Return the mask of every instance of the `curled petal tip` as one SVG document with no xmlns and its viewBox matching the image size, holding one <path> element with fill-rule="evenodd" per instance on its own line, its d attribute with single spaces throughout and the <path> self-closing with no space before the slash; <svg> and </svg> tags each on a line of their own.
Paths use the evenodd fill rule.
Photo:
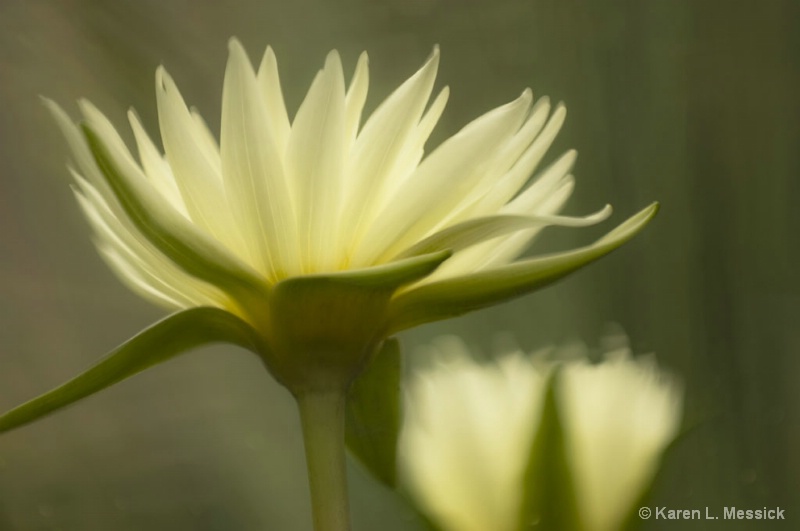
<svg viewBox="0 0 800 531">
<path fill-rule="evenodd" d="M 519 97 L 503 106 L 510 110 L 513 108 L 524 107 L 526 108 L 529 107 L 532 100 L 532 91 L 529 89 L 525 89 L 520 95 Z"/>
<path fill-rule="evenodd" d="M 591 215 L 590 218 L 599 222 L 605 220 L 609 218 L 613 212 L 613 208 L 611 204 L 607 204 L 597 212 Z"/>
</svg>

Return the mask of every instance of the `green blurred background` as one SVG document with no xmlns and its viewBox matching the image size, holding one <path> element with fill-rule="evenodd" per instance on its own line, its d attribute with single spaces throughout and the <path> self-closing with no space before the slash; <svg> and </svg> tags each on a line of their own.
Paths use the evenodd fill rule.
<svg viewBox="0 0 800 531">
<path fill-rule="evenodd" d="M 676 447 L 656 488 L 657 503 L 675 508 L 782 506 L 788 522 L 647 522 L 644 529 L 797 529 L 800 524 L 800 285 L 797 275 L 800 217 L 793 207 L 800 195 L 800 3 L 795 0 L 648 0 L 395 0 L 201 1 L 179 0 L 0 0 L 0 409 L 5 410 L 62 381 L 164 313 L 124 289 L 99 259 L 68 186 L 65 144 L 37 98 L 45 94 L 76 114 L 75 99 L 89 97 L 122 128 L 128 106 L 135 107 L 150 131 L 157 131 L 153 70 L 164 63 L 186 96 L 218 131 L 222 80 L 229 36 L 238 35 L 254 59 L 270 44 L 276 49 L 288 104 L 293 113 L 329 49 L 338 48 L 349 72 L 363 49 L 371 54 L 370 108 L 420 65 L 436 42 L 443 48 L 438 86 L 451 85 L 452 97 L 430 147 L 480 113 L 517 96 L 524 87 L 566 102 L 570 116 L 550 158 L 573 146 L 579 150 L 577 190 L 566 212 L 582 214 L 612 202 L 617 222 L 655 199 L 662 201 L 661 215 L 639 238 L 600 263 L 544 291 L 491 310 L 411 331 L 400 338 L 408 351 L 441 333 L 457 333 L 488 350 L 501 331 L 513 332 L 524 349 L 580 339 L 596 346 L 612 322 L 626 329 L 635 352 L 656 352 L 661 363 L 683 376 L 687 391 L 687 425 L 693 426 Z M 222 347 L 201 350 L 129 380 L 64 412 L 0 438 L 0 530 L 310 530 L 309 507 L 299 427 L 292 401 L 246 353 Z M 409 510 L 352 468 L 355 529 L 414 529 Z M 532 251 L 573 247 L 609 229 L 609 223 L 589 230 L 551 229 Z"/>
</svg>

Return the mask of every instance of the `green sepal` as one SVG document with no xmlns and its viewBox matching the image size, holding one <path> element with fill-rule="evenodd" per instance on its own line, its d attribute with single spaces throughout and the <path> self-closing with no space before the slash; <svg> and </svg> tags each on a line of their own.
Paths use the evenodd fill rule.
<svg viewBox="0 0 800 531">
<path fill-rule="evenodd" d="M 533 441 L 528 466 L 525 473 L 523 502 L 519 530 L 544 529 L 550 531 L 580 531 L 581 527 L 571 470 L 566 452 L 564 430 L 558 407 L 558 391 L 559 379 L 558 368 L 549 376 L 544 398 L 539 426 Z"/>
<path fill-rule="evenodd" d="M 81 124 L 90 150 L 107 183 L 134 225 L 155 247 L 186 272 L 227 292 L 248 310 L 254 300 L 266 300 L 270 287 L 254 270 L 236 258 L 215 239 L 199 230 L 194 224 L 179 213 L 159 194 L 148 184 L 147 180 L 135 163 L 123 149 L 110 142 L 105 142 L 88 124 Z"/>
<path fill-rule="evenodd" d="M 642 230 L 658 211 L 658 203 L 654 203 L 624 222 L 593 244 L 575 250 L 517 262 L 494 269 L 429 283 L 400 294 L 392 301 L 389 333 L 394 333 L 417 325 L 454 317 L 518 297 L 546 286 L 604 256 L 624 244 Z"/>
<path fill-rule="evenodd" d="M 382 348 L 353 383 L 347 395 L 346 408 L 346 441 L 348 449 L 376 478 L 391 488 L 396 487 L 396 468 L 397 446 L 402 416 L 401 380 L 402 376 L 402 363 L 399 342 L 393 338 L 385 340 Z"/>
<path fill-rule="evenodd" d="M 260 354 L 264 353 L 264 346 L 255 331 L 245 322 L 231 313 L 216 308 L 202 307 L 185 310 L 171 315 L 147 328 L 114 350 L 98 362 L 79 375 L 58 387 L 11 410 L 0 417 L 0 432 L 8 431 L 34 421 L 132 376 L 150 367 L 170 359 L 192 348 L 215 342 L 228 342 Z"/>
<path fill-rule="evenodd" d="M 268 314 L 257 325 L 268 332 L 272 349 L 269 367 L 276 378 L 294 393 L 327 388 L 347 386 L 369 361 L 386 336 L 390 299 L 398 288 L 428 275 L 451 255 L 445 251 L 395 262 L 374 268 L 338 273 L 292 277 L 276 284 L 271 291 Z"/>
</svg>

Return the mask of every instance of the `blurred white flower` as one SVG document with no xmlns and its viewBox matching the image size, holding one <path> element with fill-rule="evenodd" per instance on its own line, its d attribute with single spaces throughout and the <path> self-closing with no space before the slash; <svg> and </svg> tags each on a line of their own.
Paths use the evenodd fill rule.
<svg viewBox="0 0 800 531">
<path fill-rule="evenodd" d="M 564 366 L 559 387 L 559 404 L 563 421 L 567 449 L 572 468 L 581 519 L 587 531 L 611 531 L 619 529 L 635 503 L 650 483 L 657 471 L 662 453 L 678 433 L 682 409 L 682 394 L 680 386 L 669 376 L 659 371 L 652 356 L 632 359 L 627 348 L 607 353 L 605 362 L 593 365 L 586 362 L 569 363 Z"/>
<path fill-rule="evenodd" d="M 440 339 L 431 353 L 436 359 L 429 369 L 414 374 L 407 387 L 405 421 L 399 444 L 399 467 L 401 479 L 414 498 L 441 528 L 449 531 L 492 530 L 503 531 L 520 529 L 526 487 L 524 482 L 541 416 L 547 382 L 555 363 L 517 351 L 503 355 L 488 363 L 475 362 L 460 339 Z M 586 531 L 616 530 L 654 474 L 664 448 L 676 436 L 681 410 L 681 390 L 656 369 L 652 359 L 632 360 L 627 351 L 611 352 L 604 362 L 592 366 L 583 358 L 562 362 L 556 397 L 557 409 L 564 431 L 567 458 L 581 520 Z M 551 360 L 559 356 L 549 353 L 546 357 Z"/>
<path fill-rule="evenodd" d="M 464 345 L 457 337 L 442 338 L 429 350 L 435 361 L 428 371 L 416 373 L 407 385 L 405 419 L 399 445 L 399 461 L 402 480 L 424 507 L 444 529 L 455 531 L 510 531 L 517 528 L 523 493 L 522 482 L 534 433 L 541 411 L 541 401 L 546 381 L 547 367 L 532 362 L 527 355 L 517 352 L 500 357 L 495 362 L 482 364 L 473 361 Z"/>
</svg>

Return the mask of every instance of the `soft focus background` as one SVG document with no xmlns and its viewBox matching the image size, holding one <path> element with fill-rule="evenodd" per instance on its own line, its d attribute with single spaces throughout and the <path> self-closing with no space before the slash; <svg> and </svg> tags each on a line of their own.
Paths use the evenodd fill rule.
<svg viewBox="0 0 800 531">
<path fill-rule="evenodd" d="M 480 113 L 516 97 L 524 87 L 567 103 L 569 119 L 550 157 L 574 146 L 579 151 L 577 190 L 566 211 L 580 215 L 612 202 L 615 223 L 658 198 L 662 213 L 639 238 L 600 263 L 544 291 L 491 310 L 410 331 L 401 338 L 408 351 L 441 333 L 458 333 L 487 351 L 501 331 L 512 331 L 524 349 L 580 339 L 596 347 L 612 322 L 626 329 L 635 352 L 656 352 L 662 364 L 683 376 L 687 391 L 687 432 L 670 457 L 656 491 L 657 504 L 673 508 L 784 507 L 788 522 L 646 523 L 644 529 L 797 529 L 800 524 L 800 281 L 797 276 L 800 182 L 800 6 L 795 0 L 736 1 L 408 0 L 189 1 L 185 0 L 0 0 L 0 409 L 5 410 L 66 379 L 164 313 L 124 289 L 97 256 L 69 188 L 64 143 L 37 96 L 46 94 L 76 114 L 75 99 L 89 97 L 122 128 L 128 106 L 135 107 L 151 132 L 157 132 L 153 71 L 164 63 L 187 98 L 218 131 L 222 80 L 229 36 L 238 35 L 255 61 L 268 43 L 276 49 L 290 112 L 294 111 L 329 49 L 338 48 L 349 73 L 364 48 L 371 54 L 370 109 L 419 66 L 437 42 L 443 49 L 438 86 L 451 85 L 452 97 L 431 146 Z M 198 351 L 129 380 L 64 412 L 0 438 L 0 530 L 310 530 L 309 507 L 299 427 L 292 401 L 247 353 L 222 347 Z M 410 512 L 354 467 L 352 472 L 356 530 L 413 529 Z M 550 229 L 537 249 L 565 248 L 588 241 L 613 225 L 611 221 L 590 230 Z"/>
</svg>

